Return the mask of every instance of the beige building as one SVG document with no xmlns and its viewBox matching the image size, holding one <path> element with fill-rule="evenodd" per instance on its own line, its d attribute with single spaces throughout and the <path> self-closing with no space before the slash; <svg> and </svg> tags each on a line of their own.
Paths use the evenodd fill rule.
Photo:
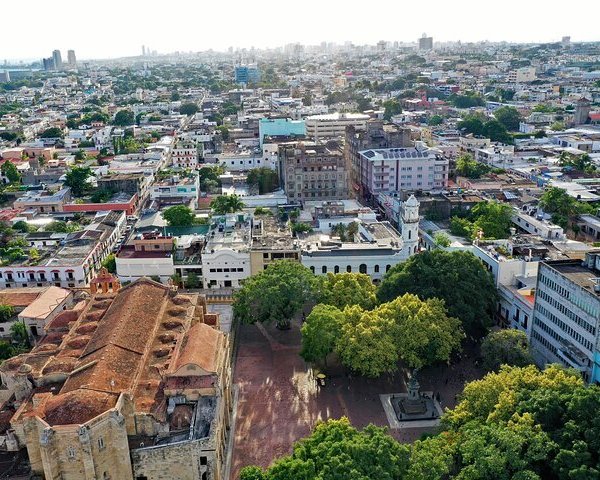
<svg viewBox="0 0 600 480">
<path fill-rule="evenodd" d="M 305 121 L 306 127 L 306 136 L 316 141 L 318 141 L 345 136 L 345 127 L 352 126 L 359 129 L 364 130 L 369 119 L 369 115 L 360 113 L 333 113 L 328 114 L 308 116 Z"/>
<path fill-rule="evenodd" d="M 221 479 L 231 404 L 230 348 L 228 336 L 218 330 L 218 315 L 207 313 L 205 299 L 197 294 L 181 295 L 175 289 L 144 278 L 120 289 L 117 281 L 108 279 L 104 271 L 100 284 L 95 284 L 93 297 L 86 299 L 79 298 L 77 306 L 60 314 L 48 325 L 46 337 L 30 352 L 4 362 L 0 368 L 3 387 L 14 392 L 16 412 L 10 422 L 12 428 L 6 436 L 9 449 L 27 448 L 32 471 L 48 480 L 156 480 L 163 479 L 196 480 Z"/>
<path fill-rule="evenodd" d="M 282 144 L 279 148 L 280 170 L 280 178 L 284 183 L 289 203 L 311 200 L 331 200 L 349 198 L 349 168 L 341 150 L 336 142 L 330 142 L 326 145 L 312 142 L 291 142 Z"/>
<path fill-rule="evenodd" d="M 299 261 L 300 252 L 299 247 L 293 240 L 291 231 L 285 223 L 270 215 L 254 216 L 252 228 L 252 244 L 250 254 L 251 270 L 251 274 L 254 275 L 266 269 L 268 265 L 274 261 L 281 260 L 294 260 Z"/>
</svg>

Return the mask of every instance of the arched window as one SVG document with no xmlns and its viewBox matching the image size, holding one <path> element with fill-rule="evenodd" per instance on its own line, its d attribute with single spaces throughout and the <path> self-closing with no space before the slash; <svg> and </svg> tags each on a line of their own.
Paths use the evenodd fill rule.
<svg viewBox="0 0 600 480">
<path fill-rule="evenodd" d="M 386 272 L 388 272 L 390 270 L 391 266 L 392 265 L 387 264 L 389 265 L 386 265 Z"/>
<path fill-rule="evenodd" d="M 315 267 L 313 266 L 311 266 L 310 269 L 313 274 L 315 273 Z"/>
<path fill-rule="evenodd" d="M 351 265 L 348 265 L 346 269 L 348 273 L 351 273 L 352 272 L 352 268 Z"/>
<path fill-rule="evenodd" d="M 363 274 L 367 274 L 367 265 L 365 264 L 360 264 L 359 268 L 359 272 Z"/>
<path fill-rule="evenodd" d="M 327 266 L 322 266 L 322 273 L 325 274 L 327 273 Z"/>
<path fill-rule="evenodd" d="M 334 273 L 337 274 L 339 273 L 340 269 L 338 265 L 335 265 L 334 268 Z"/>
<path fill-rule="evenodd" d="M 374 267 L 374 271 L 375 273 L 379 273 L 380 269 L 379 265 L 375 265 Z"/>
</svg>

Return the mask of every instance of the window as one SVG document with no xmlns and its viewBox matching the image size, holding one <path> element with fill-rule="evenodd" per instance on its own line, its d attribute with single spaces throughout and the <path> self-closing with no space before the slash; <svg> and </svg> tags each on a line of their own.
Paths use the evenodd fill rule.
<svg viewBox="0 0 600 480">
<path fill-rule="evenodd" d="M 310 269 L 313 274 L 315 273 L 315 267 L 313 266 L 311 266 Z"/>
<path fill-rule="evenodd" d="M 367 265 L 365 264 L 360 264 L 359 268 L 359 272 L 363 274 L 367 274 Z"/>
<path fill-rule="evenodd" d="M 390 270 L 391 266 L 392 265 L 387 264 L 389 265 L 386 265 L 386 272 L 388 272 Z"/>
<path fill-rule="evenodd" d="M 375 273 L 379 273 L 380 269 L 379 265 L 375 265 L 374 267 L 374 271 Z"/>
<path fill-rule="evenodd" d="M 105 445 L 103 437 L 99 437 L 98 440 L 98 448 L 101 450 L 105 448 Z"/>
<path fill-rule="evenodd" d="M 352 272 L 352 268 L 351 265 L 348 265 L 346 269 L 347 272 L 350 273 Z"/>
<path fill-rule="evenodd" d="M 75 458 L 76 454 L 76 451 L 74 447 L 70 446 L 68 447 L 67 448 L 67 454 L 68 458 L 72 458 L 71 459 Z"/>
<path fill-rule="evenodd" d="M 334 266 L 334 273 L 337 273 L 335 274 L 339 273 L 340 269 L 338 265 Z"/>
<path fill-rule="evenodd" d="M 322 273 L 325 274 L 327 273 L 327 266 L 322 266 Z"/>
</svg>

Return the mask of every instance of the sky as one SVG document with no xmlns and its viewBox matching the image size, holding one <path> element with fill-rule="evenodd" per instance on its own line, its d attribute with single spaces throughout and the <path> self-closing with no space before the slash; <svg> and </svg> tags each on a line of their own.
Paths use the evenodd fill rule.
<svg viewBox="0 0 600 480">
<path fill-rule="evenodd" d="M 78 59 L 113 58 L 141 54 L 142 44 L 162 54 L 177 51 L 225 50 L 229 47 L 276 47 L 295 42 L 312 45 L 325 41 L 341 43 L 349 41 L 355 44 L 375 44 L 378 40 L 412 42 L 425 33 L 434 37 L 434 41 L 464 41 L 554 42 L 569 34 L 573 41 L 600 41 L 600 31 L 597 23 L 600 16 L 600 0 L 574 0 L 567 2 L 556 0 L 431 0 L 427 1 L 385 0 L 372 1 L 344 0 L 172 0 L 99 0 L 88 2 L 77 0 L 1 0 L 0 5 L 0 59 L 37 59 L 51 55 L 52 49 L 60 49 L 64 58 L 68 49 L 75 49 Z"/>
</svg>

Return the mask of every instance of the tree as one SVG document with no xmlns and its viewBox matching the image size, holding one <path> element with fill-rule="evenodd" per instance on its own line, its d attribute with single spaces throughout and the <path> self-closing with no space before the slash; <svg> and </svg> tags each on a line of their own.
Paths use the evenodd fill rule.
<svg viewBox="0 0 600 480">
<path fill-rule="evenodd" d="M 483 360 L 483 366 L 488 371 L 497 371 L 503 364 L 520 367 L 534 363 L 529 350 L 526 333 L 513 329 L 506 329 L 490 333 L 486 336 L 481 345 L 481 353 Z"/>
<path fill-rule="evenodd" d="M 193 115 L 198 112 L 198 106 L 194 103 L 185 103 L 181 105 L 179 110 L 180 114 L 185 115 Z"/>
<path fill-rule="evenodd" d="M 513 138 L 507 131 L 506 127 L 501 123 L 497 120 L 493 119 L 485 122 L 483 135 L 487 137 L 494 142 L 499 142 L 508 144 L 513 143 Z"/>
<path fill-rule="evenodd" d="M 163 219 L 165 219 L 169 226 L 185 227 L 193 225 L 195 220 L 195 216 L 193 211 L 188 207 L 184 205 L 177 205 L 166 208 L 162 213 Z"/>
<path fill-rule="evenodd" d="M 469 154 L 464 154 L 457 158 L 456 165 L 456 171 L 457 175 L 463 176 L 469 178 L 475 179 L 480 177 L 490 172 L 491 169 L 486 165 L 482 163 L 477 161 Z"/>
<path fill-rule="evenodd" d="M 235 316 L 244 323 L 264 322 L 268 323 L 275 322 L 280 328 L 287 328 L 291 319 L 313 295 L 315 286 L 315 278 L 309 269 L 297 262 L 282 260 L 270 264 L 267 269 L 246 279 L 241 289 L 234 294 L 234 301 L 233 308 Z"/>
<path fill-rule="evenodd" d="M 133 125 L 135 122 L 135 116 L 132 110 L 124 109 L 117 112 L 113 121 L 114 125 L 123 127 Z"/>
<path fill-rule="evenodd" d="M 180 99 L 180 95 L 177 91 L 173 91 L 171 94 L 171 101 L 179 101 Z"/>
<path fill-rule="evenodd" d="M 470 217 L 473 222 L 473 227 L 472 234 L 476 236 L 479 232 L 483 232 L 484 238 L 491 239 L 497 239 L 508 238 L 512 224 L 513 208 L 507 204 L 495 201 L 490 201 L 477 203 L 470 211 Z"/>
<path fill-rule="evenodd" d="M 16 313 L 14 307 L 10 305 L 2 304 L 0 304 L 0 323 L 4 323 L 9 321 L 10 320 L 14 317 Z"/>
<path fill-rule="evenodd" d="M 44 226 L 44 231 L 48 232 L 63 233 L 69 233 L 77 231 L 81 229 L 81 227 L 78 223 L 74 222 L 54 221 Z"/>
<path fill-rule="evenodd" d="M 570 218 L 578 214 L 589 212 L 590 207 L 582 202 L 578 202 L 575 198 L 571 197 L 565 190 L 557 187 L 551 187 L 546 189 L 540 198 L 538 204 L 544 211 L 552 216 L 552 221 L 566 229 Z"/>
<path fill-rule="evenodd" d="M 70 188 L 71 192 L 74 197 L 81 197 L 90 189 L 89 179 L 93 174 L 90 167 L 84 167 L 74 166 L 67 171 L 64 185 Z"/>
<path fill-rule="evenodd" d="M 442 124 L 444 120 L 444 118 L 440 115 L 433 115 L 428 119 L 427 124 L 430 126 L 437 126 Z"/>
<path fill-rule="evenodd" d="M 240 197 L 234 194 L 235 195 L 225 195 L 219 196 L 212 200 L 210 204 L 210 208 L 218 215 L 224 215 L 228 213 L 234 213 L 243 209 L 244 205 Z"/>
<path fill-rule="evenodd" d="M 413 293 L 424 299 L 437 298 L 444 300 L 450 317 L 459 318 L 466 333 L 473 336 L 483 336 L 491 322 L 491 314 L 495 306 L 496 290 L 492 276 L 483 266 L 480 260 L 470 253 L 464 252 L 448 252 L 441 250 L 435 250 L 410 257 L 407 261 L 393 266 L 385 275 L 377 292 L 378 299 L 382 302 L 390 301 L 406 293 Z"/>
<path fill-rule="evenodd" d="M 200 189 L 208 193 L 216 193 L 220 189 L 221 185 L 221 181 L 218 175 L 222 175 L 225 171 L 223 167 L 219 165 L 214 165 L 210 166 L 204 166 L 200 168 L 198 172 L 200 181 Z"/>
<path fill-rule="evenodd" d="M 247 175 L 247 183 L 249 186 L 258 188 L 259 195 L 273 192 L 279 187 L 279 179 L 276 171 L 267 167 L 261 167 L 256 169 L 252 169 Z"/>
<path fill-rule="evenodd" d="M 448 101 L 456 107 L 459 108 L 470 108 L 485 105 L 484 99 L 479 95 L 473 92 L 466 92 L 462 95 L 458 94 L 452 94 L 448 97 Z"/>
<path fill-rule="evenodd" d="M 117 272 L 116 263 L 116 258 L 115 254 L 109 254 L 102 263 L 102 266 L 107 269 L 108 272 L 113 274 Z"/>
<path fill-rule="evenodd" d="M 403 112 L 400 103 L 395 99 L 391 99 L 383 102 L 384 112 L 384 120 L 389 121 L 394 116 Z"/>
<path fill-rule="evenodd" d="M 494 111 L 494 116 L 507 130 L 512 131 L 518 131 L 520 122 L 522 121 L 522 117 L 516 108 L 507 106 L 503 106 Z"/>
<path fill-rule="evenodd" d="M 185 284 L 186 288 L 193 289 L 200 288 L 200 280 L 198 276 L 195 272 L 189 272 L 186 279 Z"/>
<path fill-rule="evenodd" d="M 13 342 L 17 344 L 22 347 L 29 347 L 29 338 L 26 325 L 21 321 L 17 321 L 11 325 L 10 329 L 11 335 Z"/>
<path fill-rule="evenodd" d="M 370 425 L 360 431 L 351 426 L 349 420 L 344 417 L 338 420 L 330 420 L 318 424 L 311 435 L 297 442 L 294 446 L 292 454 L 274 462 L 261 477 L 256 467 L 245 467 L 240 474 L 240 480 L 335 480 L 339 479 L 368 480 L 394 480 L 403 478 L 408 468 L 409 447 L 399 443 L 386 433 L 386 429 Z"/>
<path fill-rule="evenodd" d="M 326 361 L 327 355 L 333 352 L 340 338 L 342 326 L 344 323 L 344 315 L 341 310 L 331 305 L 318 304 L 313 309 L 306 319 L 301 328 L 302 338 L 302 348 L 300 355 L 308 362 L 313 362 Z"/>
<path fill-rule="evenodd" d="M 436 232 L 434 236 L 434 240 L 435 244 L 441 247 L 445 248 L 450 246 L 451 242 L 450 238 L 446 233 L 439 231 L 440 232 Z"/>
<path fill-rule="evenodd" d="M 21 220 L 14 223 L 12 228 L 17 231 L 24 233 L 27 233 L 31 231 L 31 227 L 29 225 L 26 221 Z"/>
<path fill-rule="evenodd" d="M 230 133 L 229 129 L 225 126 L 223 125 L 221 125 L 217 127 L 217 129 L 221 134 L 222 139 L 225 143 L 226 142 L 228 141 L 230 137 Z"/>
<path fill-rule="evenodd" d="M 292 223 L 291 229 L 292 233 L 296 234 L 301 233 L 305 233 L 312 232 L 312 227 L 310 224 L 303 222 L 299 222 L 297 223 Z"/>
<path fill-rule="evenodd" d="M 459 121 L 457 125 L 458 129 L 462 130 L 468 134 L 472 134 L 476 136 L 482 136 L 484 133 L 484 122 L 480 116 L 471 114 L 464 117 Z"/>
<path fill-rule="evenodd" d="M 320 303 L 334 306 L 340 309 L 352 305 L 358 305 L 364 309 L 371 309 L 377 304 L 376 292 L 376 288 L 369 276 L 365 274 L 355 273 L 341 273 L 335 274 L 330 272 L 325 276 L 318 278 L 318 291 L 317 298 Z"/>
<path fill-rule="evenodd" d="M 18 170 L 14 163 L 8 160 L 7 160 L 0 166 L 0 171 L 4 177 L 8 179 L 9 183 L 13 184 L 20 183 L 21 179 L 21 175 Z"/>
<path fill-rule="evenodd" d="M 42 132 L 39 136 L 41 138 L 63 138 L 64 135 L 62 129 L 61 129 L 57 127 L 50 127 Z"/>
</svg>

